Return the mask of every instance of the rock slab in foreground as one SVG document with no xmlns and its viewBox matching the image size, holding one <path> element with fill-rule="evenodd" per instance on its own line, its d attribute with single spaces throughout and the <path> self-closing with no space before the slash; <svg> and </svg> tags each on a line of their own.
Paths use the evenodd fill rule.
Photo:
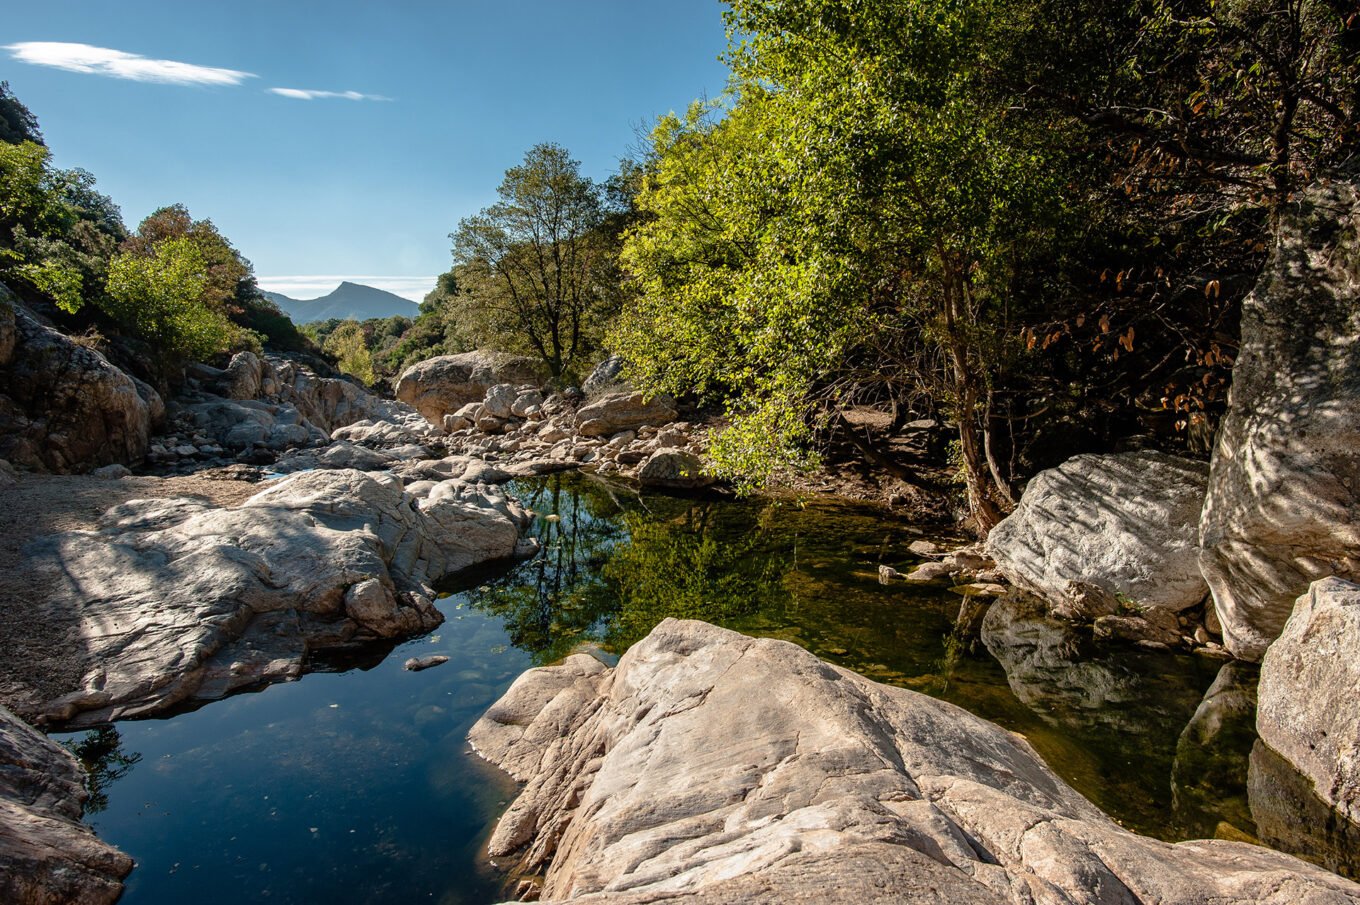
<svg viewBox="0 0 1360 905">
<path fill-rule="evenodd" d="M 8 905 L 43 905 L 70 902 L 98 905 L 115 901 L 123 891 L 121 881 L 133 867 L 132 859 L 98 839 L 91 828 L 81 822 L 82 804 L 86 798 L 81 768 L 71 754 L 0 706 L 0 900 Z"/>
<path fill-rule="evenodd" d="M 1296 600 L 1316 580 L 1333 574 L 1360 581 L 1360 352 L 1360 184 L 1338 182 L 1311 187 L 1285 208 L 1274 253 L 1254 290 L 1243 302 L 1241 348 L 1234 367 L 1228 410 L 1216 437 L 1208 495 L 1201 524 L 1202 568 L 1212 591 L 1228 649 L 1241 659 L 1259 660 L 1284 627 Z"/>
<path fill-rule="evenodd" d="M 1262 662 L 1258 694 L 1257 728 L 1262 741 L 1311 779 L 1318 797 L 1355 823 L 1360 823 L 1360 586 L 1334 577 L 1315 582 L 1296 604 L 1280 638 L 1269 647 Z"/>
<path fill-rule="evenodd" d="M 994 528 L 987 539 L 986 549 L 1004 575 L 1014 584 L 1045 598 L 1059 614 L 1090 619 L 1103 613 L 1086 612 L 1081 600 L 1084 584 L 1143 606 L 1180 611 L 1202 602 L 1208 590 L 1199 568 L 1198 524 L 1207 484 L 1207 467 L 1201 463 L 1149 451 L 1111 455 L 1079 455 L 1036 476 L 1026 488 L 1016 511 Z"/>
<path fill-rule="evenodd" d="M 497 826 L 489 848 L 493 858 L 519 854 L 525 870 L 546 869 L 543 900 L 620 903 L 814 901 L 995 903 L 1360 903 L 1360 886 L 1283 854 L 1235 842 L 1163 843 L 1122 830 L 1048 770 L 1025 741 L 946 703 L 869 681 L 784 642 L 749 638 L 702 623 L 666 620 L 610 669 L 585 656 L 527 672 L 474 727 L 469 738 L 480 753 L 527 785 Z"/>
<path fill-rule="evenodd" d="M 282 480 L 233 509 L 218 509 L 193 499 L 135 500 L 112 509 L 102 517 L 99 531 L 68 532 L 37 541 L 29 547 L 31 568 L 49 571 L 54 592 L 35 606 L 34 619 L 48 612 L 77 614 L 80 636 L 70 638 L 72 656 L 87 661 L 83 688 L 47 704 L 48 721 L 77 726 L 156 713 L 185 700 L 213 700 L 241 687 L 299 675 L 309 651 L 430 630 L 442 621 L 427 584 L 443 576 L 489 560 L 511 557 L 520 551 L 520 531 L 529 518 L 518 504 L 497 493 L 451 480 L 435 485 L 420 499 L 406 492 L 399 477 L 343 470 L 305 472 Z"/>
</svg>

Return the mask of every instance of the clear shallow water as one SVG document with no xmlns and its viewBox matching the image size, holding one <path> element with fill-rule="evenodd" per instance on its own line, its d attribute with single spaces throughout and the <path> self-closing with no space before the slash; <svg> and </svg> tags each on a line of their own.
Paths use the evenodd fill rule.
<svg viewBox="0 0 1360 905">
<path fill-rule="evenodd" d="M 788 639 L 872 678 L 943 698 L 1026 736 L 1056 771 L 1123 824 L 1161 838 L 1264 838 L 1354 875 L 1360 838 L 1322 812 L 1307 812 L 1306 796 L 1274 760 L 1252 750 L 1254 674 L 1237 666 L 1200 707 L 1220 668 L 1219 662 L 1127 649 L 1094 652 L 1079 634 L 1029 613 L 1014 612 L 1007 630 L 982 640 L 955 627 L 962 598 L 946 589 L 878 584 L 877 565 L 910 566 L 906 545 L 920 535 L 910 524 L 850 504 L 709 501 L 633 495 L 581 477 L 557 476 L 515 484 L 515 493 L 541 516 L 534 526 L 544 550 L 535 560 L 464 576 L 439 603 L 449 620 L 431 635 L 332 669 L 166 719 L 120 723 L 115 729 L 62 737 L 84 748 L 106 773 L 90 823 L 137 861 L 123 903 L 354 902 L 489 902 L 500 898 L 502 881 L 479 854 L 493 822 L 515 791 L 508 781 L 469 753 L 464 738 L 470 726 L 524 668 L 554 661 L 584 643 L 619 654 L 665 616 L 701 618 L 751 634 Z M 406 657 L 440 653 L 451 662 L 417 674 L 400 668 Z"/>
</svg>

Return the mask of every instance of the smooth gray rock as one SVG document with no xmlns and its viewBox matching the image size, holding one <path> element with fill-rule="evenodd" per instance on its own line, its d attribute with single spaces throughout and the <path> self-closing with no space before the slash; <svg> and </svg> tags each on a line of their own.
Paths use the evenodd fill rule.
<svg viewBox="0 0 1360 905">
<path fill-rule="evenodd" d="M 1261 739 L 1313 782 L 1318 797 L 1355 823 L 1360 823 L 1360 586 L 1335 577 L 1316 581 L 1296 603 L 1280 637 L 1267 650 L 1262 662 L 1259 688 L 1257 725 Z"/>
<path fill-rule="evenodd" d="M 643 463 L 637 473 L 638 480 L 643 486 L 665 489 L 699 489 L 713 484 L 715 479 L 706 473 L 703 459 L 688 450 L 673 448 L 656 449 Z"/>
<path fill-rule="evenodd" d="M 1101 588 L 1132 604 L 1181 611 L 1202 602 L 1208 590 L 1199 570 L 1198 526 L 1207 480 L 1207 468 L 1204 464 L 1149 451 L 1112 455 L 1081 455 L 1036 476 L 1028 485 L 1016 510 L 992 530 L 986 541 L 986 552 L 1009 581 L 1047 600 L 1063 616 L 1072 608 L 1069 602 L 1083 593 L 1082 584 Z"/>
<path fill-rule="evenodd" d="M 402 373 L 395 388 L 397 399 L 412 406 L 432 424 L 442 425 L 444 415 L 454 413 L 469 402 L 481 402 L 489 388 L 498 384 L 543 384 L 549 377 L 542 362 L 527 357 L 479 350 L 473 352 L 435 357 L 412 366 Z"/>
<path fill-rule="evenodd" d="M 114 902 L 122 892 L 122 880 L 133 867 L 132 859 L 98 839 L 90 827 L 81 822 L 82 806 L 87 798 L 82 769 L 71 753 L 15 717 L 9 710 L 0 705 L 0 900 L 8 905 L 49 905 L 53 903 L 87 903 L 97 905 Z"/>
<path fill-rule="evenodd" d="M 582 655 L 524 674 L 474 727 L 469 737 L 476 750 L 526 785 L 498 824 L 488 846 L 492 858 L 519 857 L 519 870 L 543 870 L 542 900 L 602 903 L 807 901 L 1053 903 L 1357 903 L 1360 886 L 1286 855 L 1235 842 L 1164 843 L 1124 831 L 1054 775 L 1022 739 L 944 702 L 875 682 L 823 662 L 789 642 L 749 638 L 707 624 L 667 619 L 610 669 Z"/>
<path fill-rule="evenodd" d="M 606 394 L 584 406 L 576 412 L 575 425 L 578 433 L 586 437 L 607 437 L 626 430 L 635 430 L 644 426 L 656 426 L 673 422 L 678 416 L 672 398 L 663 395 L 647 398 L 642 393 L 620 392 Z"/>
<path fill-rule="evenodd" d="M 1241 659 L 1258 660 L 1284 627 L 1296 600 L 1315 580 L 1331 575 L 1360 580 L 1360 353 L 1360 196 L 1360 187 L 1347 181 L 1311 186 L 1283 209 L 1274 252 L 1253 292 L 1243 301 L 1241 346 L 1234 367 L 1228 410 L 1216 438 L 1208 496 L 1200 526 L 1203 570 L 1212 591 L 1227 648 Z"/>
<path fill-rule="evenodd" d="M 512 417 L 512 407 L 519 395 L 514 384 L 503 383 L 492 386 L 487 391 L 483 401 L 485 415 L 506 421 Z"/>
<path fill-rule="evenodd" d="M 86 660 L 84 687 L 45 705 L 47 720 L 77 726 L 152 714 L 187 699 L 214 699 L 236 688 L 300 673 L 311 650 L 369 639 L 398 637 L 431 629 L 443 620 L 431 602 L 430 582 L 467 567 L 520 553 L 520 531 L 529 519 L 518 504 L 486 489 L 473 492 L 448 480 L 419 500 L 405 493 L 398 477 L 345 470 L 305 472 L 280 480 L 233 509 L 218 509 L 194 500 L 135 500 L 107 511 L 97 531 L 70 532 L 35 541 L 29 548 L 31 568 L 46 574 L 54 593 L 35 603 L 34 619 L 46 612 L 77 614 L 81 635 L 72 655 Z"/>
<path fill-rule="evenodd" d="M 0 456 L 23 468 L 60 473 L 84 473 L 102 465 L 139 463 L 148 451 L 153 411 L 136 382 L 97 352 L 36 321 L 0 283 L 0 401 Z"/>
</svg>

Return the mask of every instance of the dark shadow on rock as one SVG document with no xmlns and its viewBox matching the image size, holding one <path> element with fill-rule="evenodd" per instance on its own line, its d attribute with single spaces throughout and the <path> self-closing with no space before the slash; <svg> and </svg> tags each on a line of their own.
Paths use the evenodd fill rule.
<svg viewBox="0 0 1360 905">
<path fill-rule="evenodd" d="M 1248 785 L 1251 812 L 1261 841 L 1270 846 L 1313 862 L 1351 879 L 1360 879 L 1360 828 L 1316 796 L 1311 781 L 1259 739 L 1250 751 Z"/>
</svg>

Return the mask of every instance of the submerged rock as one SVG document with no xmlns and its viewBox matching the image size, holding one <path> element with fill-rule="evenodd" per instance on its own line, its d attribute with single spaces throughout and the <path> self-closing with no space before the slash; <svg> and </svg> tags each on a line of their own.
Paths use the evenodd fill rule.
<svg viewBox="0 0 1360 905">
<path fill-rule="evenodd" d="M 136 500 L 108 510 L 96 531 L 70 532 L 39 540 L 30 547 L 32 568 L 47 572 L 55 592 L 35 604 L 34 619 L 47 613 L 75 613 L 81 626 L 72 655 L 88 662 L 82 689 L 47 704 L 47 719 L 77 726 L 156 713 L 187 699 L 213 699 L 240 687 L 299 674 L 309 651 L 371 639 L 399 637 L 432 628 L 441 622 L 429 584 L 443 576 L 486 561 L 516 555 L 527 516 L 518 504 L 493 492 L 446 480 L 421 500 L 405 493 L 397 477 L 346 470 L 305 472 L 280 481 L 233 509 L 218 509 L 192 499 Z"/>
<path fill-rule="evenodd" d="M 114 902 L 122 892 L 122 879 L 132 870 L 132 859 L 98 839 L 90 827 L 81 822 L 82 804 L 87 800 L 82 769 L 71 753 L 18 719 L 6 708 L 0 705 L 0 900 L 10 905 L 48 905 L 52 903 L 85 903 L 97 905 Z"/>
<path fill-rule="evenodd" d="M 469 737 L 477 751 L 527 785 L 500 821 L 488 846 L 492 857 L 518 856 L 523 871 L 543 870 L 542 899 L 601 903 L 807 901 L 986 903 L 1075 902 L 1358 903 L 1360 886 L 1290 857 L 1246 844 L 1218 841 L 1169 844 L 1128 833 L 1056 777 L 1022 739 L 946 703 L 875 682 L 821 661 L 793 644 L 746 637 L 705 624 L 666 619 L 611 669 L 586 656 L 527 672 L 474 727 Z"/>
<path fill-rule="evenodd" d="M 414 672 L 421 671 L 442 665 L 448 662 L 450 658 L 444 655 L 432 655 L 418 658 L 408 658 L 403 665 L 405 670 Z"/>
<path fill-rule="evenodd" d="M 1354 823 L 1360 823 L 1360 586 L 1334 577 L 1315 582 L 1297 602 L 1281 636 L 1267 649 L 1261 668 L 1257 724 L 1261 739 L 1313 782 L 1317 796 Z"/>
<path fill-rule="evenodd" d="M 1207 465 L 1154 452 L 1147 451 L 1112 455 L 1081 455 L 1036 476 L 1028 485 L 1015 512 L 991 530 L 985 549 L 1009 581 L 1049 601 L 1059 615 L 1076 619 L 1093 618 L 1076 599 L 1085 597 L 1089 585 L 1136 605 L 1180 611 L 1202 602 L 1208 589 L 1199 569 L 1198 524 L 1207 481 Z"/>
<path fill-rule="evenodd" d="M 1208 495 L 1200 527 L 1203 571 L 1211 587 L 1227 648 L 1242 659 L 1259 660 L 1284 627 L 1296 600 L 1316 580 L 1333 574 L 1360 581 L 1360 369 L 1357 365 L 1360 335 L 1360 186 L 1347 181 L 1313 186 L 1284 208 L 1274 254 L 1255 289 L 1243 303 L 1241 348 L 1234 366 L 1228 409 L 1215 443 Z"/>
</svg>

